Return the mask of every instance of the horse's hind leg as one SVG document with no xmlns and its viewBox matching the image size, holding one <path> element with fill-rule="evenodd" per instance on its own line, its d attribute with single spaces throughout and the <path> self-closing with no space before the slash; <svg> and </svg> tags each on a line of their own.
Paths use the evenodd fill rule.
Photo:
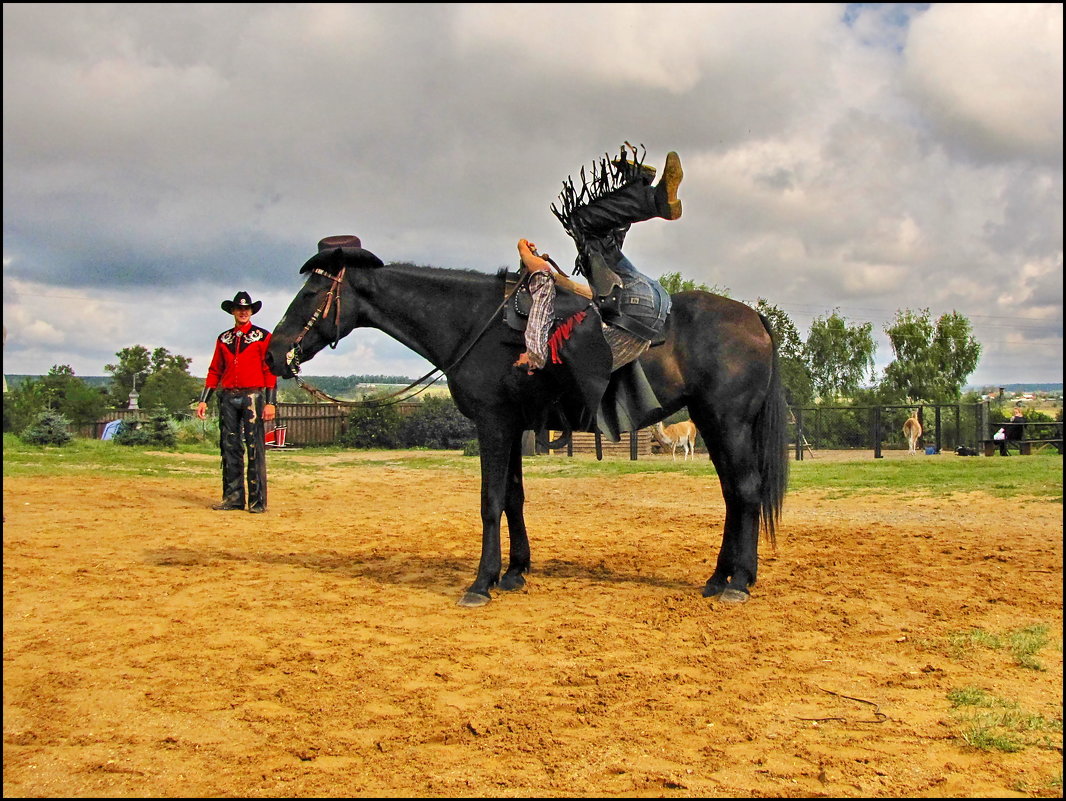
<svg viewBox="0 0 1066 801">
<path fill-rule="evenodd" d="M 530 569 L 530 548 L 524 518 L 524 492 L 522 464 L 521 432 L 511 448 L 504 506 L 504 513 L 508 522 L 509 544 L 509 561 L 506 571 L 501 578 L 499 586 L 501 590 L 510 591 L 521 589 L 525 584 L 524 574 Z"/>
</svg>

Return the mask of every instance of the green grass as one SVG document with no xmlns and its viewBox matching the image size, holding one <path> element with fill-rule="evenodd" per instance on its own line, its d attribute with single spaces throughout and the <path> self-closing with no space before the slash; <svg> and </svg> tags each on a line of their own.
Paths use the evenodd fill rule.
<svg viewBox="0 0 1066 801">
<path fill-rule="evenodd" d="M 967 746 L 978 750 L 1014 753 L 1029 747 L 1038 747 L 1052 750 L 1061 749 L 1062 720 L 1048 718 L 1021 710 L 1016 702 L 995 696 L 980 688 L 965 687 L 952 690 L 946 696 L 953 706 L 954 714 L 963 727 L 958 736 Z"/>
<path fill-rule="evenodd" d="M 1062 503 L 1062 458 L 1056 455 L 1036 455 L 1011 459 L 943 457 L 901 460 L 879 460 L 859 457 L 849 462 L 822 462 L 812 459 L 790 463 L 790 492 L 817 491 L 836 497 L 877 494 L 901 494 L 938 497 L 978 491 L 1002 498 L 1027 496 Z M 190 471 L 213 474 L 218 464 L 188 459 L 189 454 L 218 454 L 214 442 L 183 444 L 161 456 L 156 449 L 121 446 L 109 441 L 78 439 L 61 448 L 27 446 L 11 434 L 4 434 L 4 476 L 84 474 L 88 472 L 155 475 L 162 474 L 188 475 Z M 675 474 L 717 480 L 717 472 L 705 456 L 693 462 L 614 458 L 598 461 L 586 454 L 571 458 L 563 456 L 528 457 L 523 464 L 527 477 L 622 477 L 634 474 Z M 356 466 L 367 469 L 398 463 L 409 469 L 437 470 L 477 475 L 480 460 L 454 451 L 396 451 L 395 459 L 368 460 L 361 451 L 330 448 L 300 448 L 298 460 L 288 460 L 280 453 L 271 456 L 274 469 L 316 470 L 306 462 L 318 455 L 331 457 L 326 469 Z"/>
<path fill-rule="evenodd" d="M 1006 650 L 1012 655 L 1019 666 L 1033 671 L 1045 671 L 1044 667 L 1036 658 L 1036 654 L 1050 644 L 1047 625 L 1037 624 L 1005 632 L 1005 634 L 999 635 L 977 628 L 949 634 L 947 640 L 953 656 L 960 657 L 979 648 L 994 650 Z"/>
</svg>

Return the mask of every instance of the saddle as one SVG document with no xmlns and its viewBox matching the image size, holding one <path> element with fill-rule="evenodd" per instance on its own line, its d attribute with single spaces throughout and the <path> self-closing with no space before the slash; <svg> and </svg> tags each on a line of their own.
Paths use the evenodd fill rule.
<svg viewBox="0 0 1066 801">
<path fill-rule="evenodd" d="M 612 355 L 610 346 L 603 335 L 602 320 L 598 307 L 588 298 L 557 285 L 553 314 L 552 352 L 560 357 L 561 364 L 550 364 L 547 369 L 558 372 L 564 388 L 562 396 L 552 409 L 545 410 L 540 425 L 557 430 L 600 431 L 614 441 L 619 441 L 622 433 L 643 427 L 661 418 L 661 406 L 639 362 L 635 360 L 612 372 Z M 533 300 L 524 275 L 502 268 L 498 273 L 505 295 L 511 296 L 504 312 L 506 342 L 524 347 L 524 334 Z"/>
<path fill-rule="evenodd" d="M 504 312 L 505 323 L 514 331 L 524 333 L 533 302 L 532 294 L 529 290 L 527 278 L 529 274 L 510 271 L 502 267 L 497 274 L 504 283 L 504 295 L 512 294 Z M 553 328 L 593 305 L 591 300 L 557 285 L 554 305 Z"/>
</svg>

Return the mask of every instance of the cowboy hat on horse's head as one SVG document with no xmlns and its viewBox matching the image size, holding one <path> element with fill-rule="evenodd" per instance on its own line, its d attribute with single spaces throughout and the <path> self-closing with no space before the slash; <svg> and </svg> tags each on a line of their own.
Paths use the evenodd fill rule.
<svg viewBox="0 0 1066 801">
<path fill-rule="evenodd" d="M 222 310 L 231 314 L 234 310 L 248 308 L 254 314 L 258 312 L 262 305 L 261 301 L 252 301 L 250 296 L 247 292 L 241 291 L 234 296 L 233 301 L 225 300 L 221 303 Z"/>
</svg>

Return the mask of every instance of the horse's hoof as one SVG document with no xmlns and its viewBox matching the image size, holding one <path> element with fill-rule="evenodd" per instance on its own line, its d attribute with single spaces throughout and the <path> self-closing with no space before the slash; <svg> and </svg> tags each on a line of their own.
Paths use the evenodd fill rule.
<svg viewBox="0 0 1066 801">
<path fill-rule="evenodd" d="M 458 602 L 458 606 L 469 608 L 481 607 L 490 603 L 492 597 L 472 592 L 466 592 Z"/>
<path fill-rule="evenodd" d="M 702 592 L 703 597 L 708 598 L 716 598 L 724 592 L 728 585 L 715 583 L 708 581 Z"/>
<path fill-rule="evenodd" d="M 499 586 L 501 590 L 510 592 L 520 590 L 525 586 L 526 582 L 525 577 L 520 573 L 512 575 L 504 575 L 501 579 Z"/>
<path fill-rule="evenodd" d="M 750 593 L 732 588 L 726 588 L 718 597 L 719 601 L 726 604 L 737 605 L 745 603 L 750 599 Z"/>
</svg>

